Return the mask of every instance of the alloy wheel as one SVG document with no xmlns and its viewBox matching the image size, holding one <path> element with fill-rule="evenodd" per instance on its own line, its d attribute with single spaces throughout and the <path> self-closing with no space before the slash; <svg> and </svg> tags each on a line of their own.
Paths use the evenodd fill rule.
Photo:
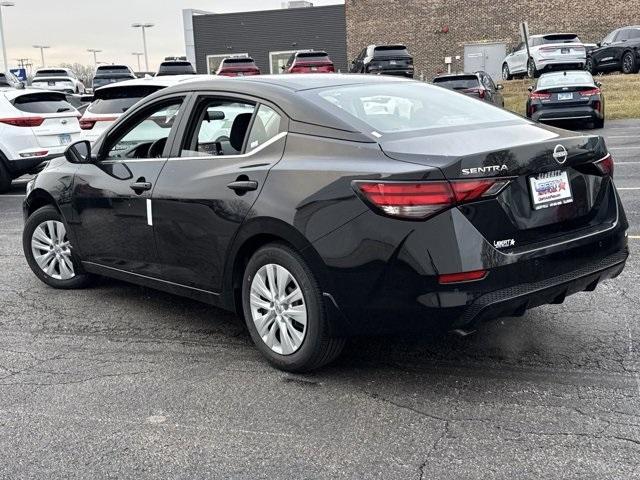
<svg viewBox="0 0 640 480">
<path fill-rule="evenodd" d="M 263 341 L 272 351 L 281 355 L 290 355 L 299 350 L 304 341 L 307 328 L 307 310 L 303 292 L 293 275 L 285 268 L 276 264 L 268 264 L 261 267 L 256 273 L 251 283 L 250 292 L 250 303 L 252 319 L 259 335 Z"/>
<path fill-rule="evenodd" d="M 623 59 L 622 70 L 624 74 L 632 73 L 634 60 L 632 54 L 628 52 L 624 55 Z"/>
<path fill-rule="evenodd" d="M 31 243 L 32 254 L 37 264 L 44 273 L 53 278 L 59 280 L 68 280 L 75 277 L 75 273 L 72 259 L 70 242 L 68 241 L 65 227 L 62 222 L 54 220 L 47 220 L 38 225 L 32 234 Z"/>
<path fill-rule="evenodd" d="M 508 80 L 510 79 L 509 70 L 508 66 L 506 65 L 504 65 L 502 72 L 503 81 L 504 80 Z"/>
</svg>

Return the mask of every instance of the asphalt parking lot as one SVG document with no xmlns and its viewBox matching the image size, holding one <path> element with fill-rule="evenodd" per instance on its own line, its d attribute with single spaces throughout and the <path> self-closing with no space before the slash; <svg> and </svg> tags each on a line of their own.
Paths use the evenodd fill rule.
<svg viewBox="0 0 640 480">
<path fill-rule="evenodd" d="M 344 356 L 335 364 L 313 375 L 291 375 L 274 370 L 263 361 L 234 316 L 197 302 L 106 279 L 86 291 L 55 291 L 40 283 L 28 268 L 21 251 L 23 181 L 17 181 L 9 194 L 0 197 L 0 478 L 78 478 L 362 479 L 571 478 L 623 479 L 640 478 L 640 259 L 633 253 L 622 277 L 602 283 L 594 293 L 573 295 L 563 304 L 534 309 L 521 318 L 510 318 L 484 325 L 475 335 L 463 338 L 364 338 L 351 341 Z M 616 181 L 630 221 L 630 245 L 634 252 L 640 244 L 640 120 L 609 122 L 603 133 L 616 161 Z"/>
</svg>

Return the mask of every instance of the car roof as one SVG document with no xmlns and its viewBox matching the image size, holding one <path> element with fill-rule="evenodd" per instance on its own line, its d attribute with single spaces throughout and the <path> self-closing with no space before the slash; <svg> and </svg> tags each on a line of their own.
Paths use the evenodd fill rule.
<svg viewBox="0 0 640 480">
<path fill-rule="evenodd" d="M 157 77 L 153 76 L 128 80 L 107 85 L 98 88 L 95 90 L 101 90 L 114 88 L 142 86 L 148 86 L 169 87 L 181 82 L 189 80 L 193 80 L 199 77 L 209 77 L 209 75 L 195 75 L 192 74 L 188 75 L 169 75 Z"/>
<path fill-rule="evenodd" d="M 528 36 L 531 38 L 540 38 L 550 36 L 557 36 L 555 35 L 562 36 L 564 35 L 569 36 L 579 36 L 575 33 L 569 32 L 552 32 L 554 33 L 537 34 Z"/>
</svg>

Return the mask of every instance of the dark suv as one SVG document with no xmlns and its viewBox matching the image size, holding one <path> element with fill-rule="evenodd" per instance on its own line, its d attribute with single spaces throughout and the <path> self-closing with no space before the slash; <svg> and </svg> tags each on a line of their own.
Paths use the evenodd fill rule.
<svg viewBox="0 0 640 480">
<path fill-rule="evenodd" d="M 155 76 L 183 75 L 195 75 L 196 72 L 193 66 L 189 61 L 181 60 L 172 60 L 170 61 L 165 61 L 160 64 L 158 71 Z"/>
<path fill-rule="evenodd" d="M 350 73 L 357 73 L 378 74 L 404 76 L 404 77 L 413 78 L 414 72 L 413 58 L 404 45 L 370 45 L 361 51 L 359 55 L 352 61 Z"/>
<path fill-rule="evenodd" d="M 472 97 L 477 98 L 500 107 L 504 107 L 504 99 L 501 91 L 504 87 L 500 84 L 496 85 L 490 76 L 485 71 L 480 71 L 473 73 L 468 73 L 446 74 L 434 78 L 433 83 L 439 86 L 465 94 Z"/>
<path fill-rule="evenodd" d="M 599 47 L 589 52 L 586 62 L 585 69 L 593 74 L 606 71 L 621 71 L 626 74 L 637 73 L 640 68 L 640 26 L 629 26 L 615 30 L 607 35 L 601 42 L 596 45 Z"/>
</svg>

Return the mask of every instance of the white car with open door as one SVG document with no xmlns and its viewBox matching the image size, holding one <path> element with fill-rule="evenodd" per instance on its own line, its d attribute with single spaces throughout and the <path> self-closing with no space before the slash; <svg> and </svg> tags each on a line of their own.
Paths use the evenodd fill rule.
<svg viewBox="0 0 640 480">
<path fill-rule="evenodd" d="M 65 94 L 59 92 L 29 89 L 0 89 L 0 192 L 8 191 L 12 180 L 25 174 L 34 172 L 41 163 L 51 158 L 63 155 L 68 145 L 79 140 L 81 136 L 79 121 L 80 114 L 72 105 L 67 102 Z"/>
<path fill-rule="evenodd" d="M 531 78 L 537 78 L 543 71 L 558 70 L 583 70 L 586 60 L 586 50 L 584 45 L 577 35 L 572 33 L 551 33 L 553 34 L 533 35 L 529 37 L 529 56 L 525 43 L 521 42 L 505 57 L 502 67 L 502 76 L 504 80 L 509 80 L 515 76 L 527 75 Z"/>
</svg>

